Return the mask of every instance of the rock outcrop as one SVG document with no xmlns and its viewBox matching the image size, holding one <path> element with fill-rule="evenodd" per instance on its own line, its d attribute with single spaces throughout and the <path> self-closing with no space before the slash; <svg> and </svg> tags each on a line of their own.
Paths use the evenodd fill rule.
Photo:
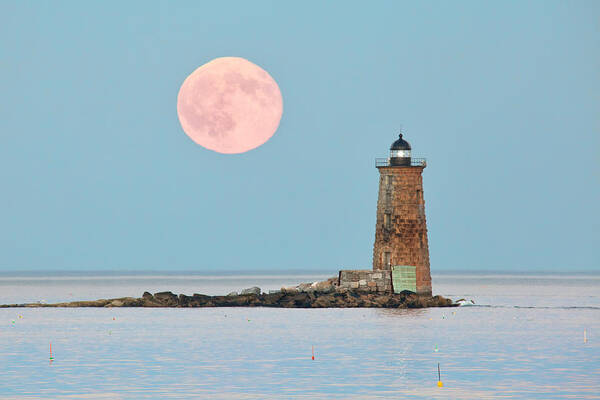
<svg viewBox="0 0 600 400">
<path fill-rule="evenodd" d="M 310 291 L 284 290 L 275 293 L 261 294 L 252 293 L 235 295 L 232 293 L 226 296 L 209 296 L 200 294 L 186 295 L 177 295 L 170 292 L 151 293 L 145 292 L 141 298 L 128 297 L 113 299 L 102 299 L 94 301 L 79 301 L 67 303 L 45 304 L 36 303 L 26 304 L 0 305 L 0 307 L 268 307 L 291 308 L 355 308 L 359 307 L 376 308 L 413 308 L 436 307 L 450 307 L 458 305 L 449 300 L 440 296 L 420 296 L 410 292 L 403 292 L 399 294 L 384 294 L 350 290 L 343 288 L 337 290 L 326 287 L 324 292 L 315 289 Z"/>
<path fill-rule="evenodd" d="M 318 282 L 302 283 L 296 286 L 286 287 L 282 287 L 280 292 L 289 293 L 311 293 L 315 292 L 326 293 L 332 292 L 339 289 L 338 284 L 338 277 L 333 277 L 323 281 Z"/>
</svg>

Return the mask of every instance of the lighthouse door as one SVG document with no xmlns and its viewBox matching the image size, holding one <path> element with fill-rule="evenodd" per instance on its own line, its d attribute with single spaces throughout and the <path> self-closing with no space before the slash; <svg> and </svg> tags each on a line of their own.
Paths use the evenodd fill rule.
<svg viewBox="0 0 600 400">
<path fill-rule="evenodd" d="M 411 291 L 416 293 L 416 266 L 392 266 L 392 281 L 394 293 L 399 293 L 405 290 Z"/>
</svg>

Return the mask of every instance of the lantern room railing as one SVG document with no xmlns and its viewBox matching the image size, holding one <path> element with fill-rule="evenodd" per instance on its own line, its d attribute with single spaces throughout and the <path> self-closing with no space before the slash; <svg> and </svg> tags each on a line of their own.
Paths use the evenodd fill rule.
<svg viewBox="0 0 600 400">
<path fill-rule="evenodd" d="M 427 163 L 425 158 L 411 158 L 410 166 L 418 167 L 426 167 Z M 387 167 L 391 166 L 389 158 L 376 158 L 375 161 L 376 167 Z"/>
</svg>

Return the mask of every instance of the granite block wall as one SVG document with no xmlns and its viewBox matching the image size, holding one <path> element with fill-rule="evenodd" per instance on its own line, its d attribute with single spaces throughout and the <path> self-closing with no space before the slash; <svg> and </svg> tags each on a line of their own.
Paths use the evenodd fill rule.
<svg viewBox="0 0 600 400">
<path fill-rule="evenodd" d="M 373 271 L 389 271 L 392 265 L 407 265 L 416 267 L 417 293 L 431 295 L 431 281 L 426 218 L 425 214 L 422 177 L 424 166 L 400 167 L 379 167 L 380 176 L 375 235 L 375 241 L 373 249 Z"/>
<path fill-rule="evenodd" d="M 346 288 L 354 290 L 358 290 L 382 293 L 391 293 L 392 291 L 391 271 L 379 270 L 342 270 L 339 272 L 338 285 L 341 288 Z"/>
</svg>

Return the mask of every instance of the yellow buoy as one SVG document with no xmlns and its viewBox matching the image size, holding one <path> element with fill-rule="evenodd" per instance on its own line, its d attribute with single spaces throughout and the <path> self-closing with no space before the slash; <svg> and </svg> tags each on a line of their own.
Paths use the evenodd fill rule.
<svg viewBox="0 0 600 400">
<path fill-rule="evenodd" d="M 438 387 L 443 387 L 443 385 L 442 381 L 438 381 L 437 384 Z"/>
<path fill-rule="evenodd" d="M 440 365 L 438 362 L 438 379 L 437 386 L 439 387 L 443 387 L 443 384 L 441 380 Z"/>
</svg>

